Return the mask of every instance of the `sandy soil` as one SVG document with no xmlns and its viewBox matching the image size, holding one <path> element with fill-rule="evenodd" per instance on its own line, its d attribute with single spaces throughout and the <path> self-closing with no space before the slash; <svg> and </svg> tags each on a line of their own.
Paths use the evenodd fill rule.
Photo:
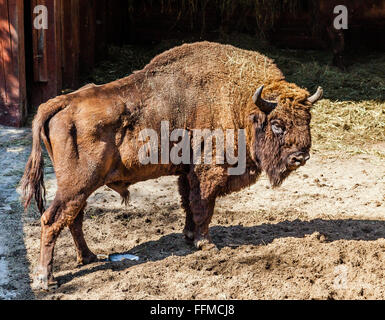
<svg viewBox="0 0 385 320">
<path fill-rule="evenodd" d="M 182 234 L 184 215 L 177 190 L 175 177 L 166 177 L 131 186 L 131 201 L 128 207 L 121 206 L 119 196 L 106 187 L 99 190 L 89 199 L 85 222 L 85 232 L 89 245 L 96 254 L 131 253 L 140 257 L 140 261 L 99 262 L 83 267 L 77 267 L 73 242 L 68 230 L 63 231 L 57 244 L 55 256 L 55 274 L 60 284 L 58 291 L 46 293 L 30 291 L 29 280 L 38 258 L 40 230 L 38 215 L 31 211 L 25 215 L 15 203 L 8 213 L 0 207 L 2 243 L 0 250 L 0 298 L 45 299 L 377 299 L 385 297 L 385 160 L 373 156 L 361 155 L 346 157 L 336 154 L 323 155 L 313 154 L 307 165 L 291 175 L 281 188 L 273 190 L 264 176 L 252 187 L 218 200 L 210 231 L 217 248 L 209 251 L 198 251 L 184 242 Z M 55 190 L 55 179 L 51 172 L 46 179 L 51 199 Z M 8 270 L 1 271 L 2 260 Z M 29 153 L 27 147 L 23 154 Z"/>
</svg>

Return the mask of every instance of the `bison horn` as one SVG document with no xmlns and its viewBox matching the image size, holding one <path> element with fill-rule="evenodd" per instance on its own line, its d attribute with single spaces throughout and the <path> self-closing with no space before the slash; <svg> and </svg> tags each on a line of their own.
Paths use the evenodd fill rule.
<svg viewBox="0 0 385 320">
<path fill-rule="evenodd" d="M 318 88 L 315 94 L 307 99 L 310 103 L 314 104 L 315 103 L 323 97 L 323 91 L 322 87 L 318 87 Z"/>
<path fill-rule="evenodd" d="M 271 113 L 277 106 L 277 103 L 265 100 L 261 97 L 264 87 L 262 84 L 262 86 L 258 88 L 253 97 L 253 101 L 260 109 L 262 111 L 267 114 Z"/>
</svg>

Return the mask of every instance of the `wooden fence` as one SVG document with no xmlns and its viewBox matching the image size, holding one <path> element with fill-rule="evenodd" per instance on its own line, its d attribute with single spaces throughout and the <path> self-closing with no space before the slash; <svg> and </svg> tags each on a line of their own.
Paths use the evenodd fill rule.
<svg viewBox="0 0 385 320">
<path fill-rule="evenodd" d="M 27 113 L 27 104 L 26 94 L 25 71 L 24 46 L 24 33 L 23 0 L 0 0 L 0 123 L 3 123 L 14 126 L 20 126 Z"/>
<path fill-rule="evenodd" d="M 123 0 L 0 0 L 0 124 L 15 126 L 21 126 L 27 117 L 28 111 L 27 105 L 31 109 L 51 98 L 61 93 L 63 88 L 77 88 L 79 84 L 79 74 L 90 71 L 96 62 L 106 54 L 106 47 L 109 42 L 119 41 L 123 34 L 128 11 L 129 1 Z M 48 29 L 34 29 L 33 24 L 36 15 L 32 10 L 38 5 L 45 5 L 48 10 Z"/>
</svg>

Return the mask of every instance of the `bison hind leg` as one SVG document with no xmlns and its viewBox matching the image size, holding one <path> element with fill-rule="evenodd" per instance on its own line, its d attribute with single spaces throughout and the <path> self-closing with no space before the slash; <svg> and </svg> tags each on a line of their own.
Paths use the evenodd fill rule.
<svg viewBox="0 0 385 320">
<path fill-rule="evenodd" d="M 118 193 L 122 198 L 122 204 L 128 206 L 130 197 L 130 194 L 128 188 L 130 184 L 126 182 L 120 181 L 119 182 L 115 182 L 110 184 L 107 184 L 108 187 Z"/>
<path fill-rule="evenodd" d="M 98 260 L 97 256 L 89 249 L 83 234 L 83 229 L 84 207 L 76 217 L 73 223 L 69 227 L 71 233 L 74 241 L 77 253 L 77 261 L 79 265 L 84 265 L 89 264 Z"/>
</svg>

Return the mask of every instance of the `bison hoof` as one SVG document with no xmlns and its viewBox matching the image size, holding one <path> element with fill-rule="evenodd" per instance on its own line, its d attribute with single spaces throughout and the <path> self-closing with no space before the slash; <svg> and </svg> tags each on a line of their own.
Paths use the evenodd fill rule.
<svg viewBox="0 0 385 320">
<path fill-rule="evenodd" d="M 78 257 L 77 261 L 78 265 L 86 265 L 95 262 L 99 261 L 98 260 L 98 256 L 92 253 L 88 255 L 83 257 Z"/>
<path fill-rule="evenodd" d="M 34 277 L 33 282 L 31 286 L 32 289 L 38 291 L 55 291 L 57 288 L 58 290 L 58 282 L 52 278 L 50 279 L 44 274 L 36 274 Z"/>
<path fill-rule="evenodd" d="M 194 233 L 191 231 L 185 229 L 183 232 L 184 236 L 185 236 L 185 240 L 188 242 L 193 242 L 194 240 Z"/>
<path fill-rule="evenodd" d="M 217 248 L 215 244 L 214 244 L 208 239 L 202 239 L 200 240 L 195 240 L 194 243 L 195 247 L 199 250 L 206 251 L 212 250 Z"/>
</svg>

